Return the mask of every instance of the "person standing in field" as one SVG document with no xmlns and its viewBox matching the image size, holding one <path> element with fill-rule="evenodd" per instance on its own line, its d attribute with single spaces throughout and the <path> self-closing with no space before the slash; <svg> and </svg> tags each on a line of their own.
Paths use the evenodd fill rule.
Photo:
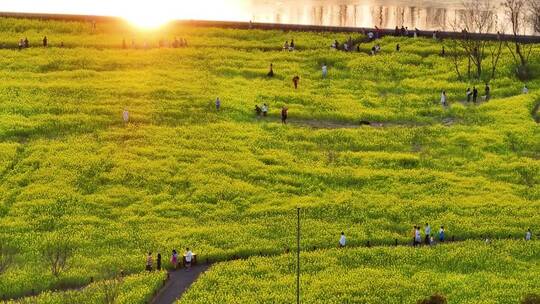
<svg viewBox="0 0 540 304">
<path fill-rule="evenodd" d="M 438 233 L 439 241 L 440 242 L 444 242 L 445 238 L 445 231 L 444 226 L 441 226 Z"/>
<path fill-rule="evenodd" d="M 219 112 L 221 108 L 221 101 L 219 97 L 217 97 L 215 103 L 216 110 Z"/>
<path fill-rule="evenodd" d="M 122 116 L 123 118 L 124 123 L 126 123 L 126 125 L 129 121 L 129 113 L 127 109 L 124 109 Z"/>
<path fill-rule="evenodd" d="M 295 39 L 291 39 L 291 42 L 289 46 L 289 51 L 294 51 L 295 49 L 295 45 L 296 47 L 294 40 Z"/>
<path fill-rule="evenodd" d="M 48 40 L 46 36 L 44 36 L 43 41 L 43 47 L 47 47 L 48 45 Z"/>
<path fill-rule="evenodd" d="M 24 42 L 24 48 L 29 48 L 29 41 L 27 37 L 25 37 Z"/>
<path fill-rule="evenodd" d="M 287 124 L 288 112 L 288 108 L 284 106 L 281 111 L 281 116 L 282 124 Z"/>
<path fill-rule="evenodd" d="M 260 105 L 255 105 L 255 112 L 257 117 L 260 117 L 262 113 L 262 109 L 258 106 Z"/>
<path fill-rule="evenodd" d="M 415 239 L 416 245 L 420 245 L 421 243 L 421 237 L 420 226 L 416 226 L 415 235 Z"/>
<path fill-rule="evenodd" d="M 486 83 L 485 88 L 485 100 L 486 102 L 490 100 L 490 87 L 488 83 Z"/>
<path fill-rule="evenodd" d="M 146 270 L 148 271 L 152 271 L 153 263 L 152 253 L 150 252 L 149 252 L 146 259 Z"/>
<path fill-rule="evenodd" d="M 173 248 L 171 258 L 171 263 L 173 267 L 174 270 L 176 270 L 178 265 L 178 254 L 175 248 L 174 250 Z"/>
<path fill-rule="evenodd" d="M 18 49 L 21 50 L 22 50 L 22 49 L 24 45 L 24 40 L 21 38 L 18 43 Z"/>
<path fill-rule="evenodd" d="M 296 76 L 294 76 L 292 80 L 293 82 L 294 88 L 297 89 L 298 87 L 298 85 L 300 78 L 297 74 Z"/>
<path fill-rule="evenodd" d="M 268 113 L 269 109 L 268 105 L 266 104 L 267 103 L 263 104 L 261 111 L 262 109 L 262 113 L 263 117 L 266 117 Z"/>
<path fill-rule="evenodd" d="M 528 94 L 529 92 L 529 90 L 527 86 L 525 85 L 522 90 L 523 95 L 524 94 Z"/>
<path fill-rule="evenodd" d="M 448 106 L 446 93 L 444 90 L 441 95 L 441 103 L 443 107 L 447 107 Z"/>
<path fill-rule="evenodd" d="M 526 233 L 525 240 L 527 241 L 531 241 L 532 237 L 532 233 L 530 228 L 529 228 Z"/>
<path fill-rule="evenodd" d="M 467 88 L 466 93 L 467 103 L 469 103 L 471 99 L 472 93 L 470 88 Z"/>
<path fill-rule="evenodd" d="M 268 73 L 267 74 L 268 77 L 273 77 L 274 75 L 273 67 L 273 63 L 270 64 L 270 69 Z"/>
<path fill-rule="evenodd" d="M 473 95 L 472 93 L 473 99 L 473 103 L 477 104 L 475 103 L 477 103 L 478 95 L 478 89 L 475 87 L 473 87 Z"/>
<path fill-rule="evenodd" d="M 323 63 L 322 70 L 322 77 L 324 80 L 327 76 L 328 72 L 328 68 L 326 64 L 327 63 Z"/>
<path fill-rule="evenodd" d="M 289 43 L 287 40 L 284 44 L 283 49 L 285 51 L 289 49 Z"/>
<path fill-rule="evenodd" d="M 161 271 L 161 266 L 162 258 L 160 253 L 158 253 L 157 256 L 157 260 L 156 269 L 159 271 Z"/>
<path fill-rule="evenodd" d="M 399 52 L 400 52 L 401 46 L 400 48 L 400 44 L 397 44 L 396 47 L 396 51 Z"/>
<path fill-rule="evenodd" d="M 426 223 L 424 231 L 425 233 L 425 243 L 426 245 L 430 245 L 431 243 L 431 228 L 429 224 L 427 223 Z"/>
<path fill-rule="evenodd" d="M 412 232 L 413 247 L 414 246 L 416 246 L 416 226 L 414 226 Z"/>
<path fill-rule="evenodd" d="M 346 238 L 344 232 L 341 232 L 341 234 L 339 242 L 339 246 L 342 248 L 346 246 Z"/>
<path fill-rule="evenodd" d="M 186 271 L 189 271 L 192 265 L 193 254 L 192 251 L 188 248 L 186 248 L 186 252 L 184 256 L 186 267 Z"/>
</svg>

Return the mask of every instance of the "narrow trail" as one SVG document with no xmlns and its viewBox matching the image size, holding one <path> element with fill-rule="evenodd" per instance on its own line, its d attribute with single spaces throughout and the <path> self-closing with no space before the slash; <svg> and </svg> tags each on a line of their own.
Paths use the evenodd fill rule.
<svg viewBox="0 0 540 304">
<path fill-rule="evenodd" d="M 210 264 L 203 264 L 199 265 L 194 265 L 188 272 L 184 269 L 173 271 L 169 271 L 168 278 L 165 283 L 163 287 L 156 295 L 151 302 L 151 304 L 172 304 L 176 302 L 182 295 L 198 278 L 201 274 L 206 271 L 210 268 Z"/>
<path fill-rule="evenodd" d="M 357 121 L 349 121 L 329 120 L 317 119 L 295 118 L 289 118 L 287 121 L 287 125 L 303 127 L 307 127 L 315 129 L 346 129 L 367 128 L 404 127 L 413 128 L 431 125 L 436 123 L 405 122 L 381 122 L 361 120 Z M 253 120 L 255 122 L 281 122 L 281 117 L 270 115 L 266 117 L 258 117 Z M 446 125 L 453 124 L 453 119 L 449 124 L 446 119 L 439 124 Z"/>
</svg>

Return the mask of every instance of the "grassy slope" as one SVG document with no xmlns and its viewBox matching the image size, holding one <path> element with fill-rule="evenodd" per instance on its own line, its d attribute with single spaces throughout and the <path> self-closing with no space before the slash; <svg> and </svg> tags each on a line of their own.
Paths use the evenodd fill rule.
<svg viewBox="0 0 540 304">
<path fill-rule="evenodd" d="M 105 276 L 104 267 L 139 272 L 146 252 L 191 246 L 204 257 L 224 259 L 234 254 L 247 255 L 263 252 L 281 252 L 293 243 L 293 211 L 297 205 L 303 207 L 308 229 L 304 231 L 304 246 L 332 247 L 341 230 L 346 230 L 351 242 L 407 240 L 411 225 L 428 221 L 434 225 L 444 224 L 452 235 L 462 238 L 486 235 L 521 237 L 527 226 L 540 231 L 540 188 L 538 180 L 540 142 L 539 129 L 529 115 L 540 89 L 538 81 L 530 82 L 531 95 L 515 97 L 522 85 L 511 76 L 510 55 L 503 57 L 500 77 L 492 82 L 494 101 L 479 107 L 465 107 L 456 102 L 469 84 L 456 81 L 448 60 L 437 56 L 440 46 L 430 40 L 400 40 L 403 53 L 392 53 L 396 38 L 384 38 L 382 56 L 332 52 L 326 47 L 334 37 L 345 35 L 293 33 L 302 50 L 292 53 L 268 50 L 293 36 L 289 33 L 208 29 L 168 29 L 169 33 L 148 34 L 129 33 L 104 25 L 93 35 L 87 25 L 71 26 L 56 22 L 23 22 L 0 19 L 0 40 L 10 44 L 14 37 L 29 36 L 33 42 L 46 33 L 54 43 L 60 39 L 73 48 L 60 49 L 0 50 L 0 233 L 5 241 L 20 248 L 17 263 L 0 280 L 0 294 L 17 295 L 33 290 L 48 289 L 64 282 L 78 283 Z M 43 245 L 60 240 L 69 242 L 77 249 L 72 267 L 57 280 L 49 274 L 38 252 Z M 291 121 L 320 121 L 351 124 L 362 119 L 408 124 L 383 128 L 312 129 L 299 123 L 285 127 L 275 122 L 282 104 L 290 107 Z M 134 35 L 137 41 L 175 35 L 186 37 L 192 47 L 185 49 L 118 50 L 122 38 Z M 269 121 L 257 121 L 252 114 L 253 104 L 267 102 L 272 107 Z M 447 111 L 439 108 L 439 90 L 447 89 L 453 108 Z M 320 80 L 320 64 L 326 61 L 330 67 L 330 80 Z M 121 110 L 128 107 L 133 122 L 125 127 L 121 122 Z M 271 80 L 264 78 L 269 61 L 275 64 L 277 76 Z M 215 114 L 211 101 L 220 95 L 225 111 Z M 295 73 L 301 76 L 300 90 L 292 91 L 290 80 Z M 440 123 L 449 117 L 456 122 L 449 128 Z M 538 62 L 538 51 L 532 61 Z"/>
</svg>

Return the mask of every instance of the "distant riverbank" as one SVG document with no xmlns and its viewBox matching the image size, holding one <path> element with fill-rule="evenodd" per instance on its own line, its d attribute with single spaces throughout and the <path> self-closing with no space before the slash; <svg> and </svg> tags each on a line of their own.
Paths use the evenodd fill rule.
<svg viewBox="0 0 540 304">
<path fill-rule="evenodd" d="M 194 20 L 179 20 L 172 22 L 173 24 L 200 27 L 214 27 L 223 28 L 246 29 L 274 30 L 293 31 L 332 32 L 342 32 L 361 33 L 378 32 L 380 36 L 394 35 L 394 29 L 380 29 L 360 27 L 325 26 L 315 25 L 288 24 L 274 23 L 243 22 L 235 21 L 216 21 Z M 6 12 L 0 12 L 0 17 L 9 18 L 47 19 L 54 20 L 98 22 L 117 22 L 126 23 L 124 19 L 118 17 L 104 16 L 78 15 L 52 14 L 18 13 Z M 513 35 L 483 34 L 470 33 L 468 36 L 473 39 L 502 40 L 509 40 L 513 38 Z M 454 32 L 446 31 L 444 32 L 438 32 L 438 38 L 446 39 L 447 38 L 460 38 L 464 35 L 459 32 Z M 540 43 L 540 36 L 523 35 L 518 37 L 521 41 L 529 43 Z M 424 37 L 432 37 L 434 31 L 419 30 L 417 36 Z M 410 30 L 410 36 L 414 32 Z"/>
</svg>

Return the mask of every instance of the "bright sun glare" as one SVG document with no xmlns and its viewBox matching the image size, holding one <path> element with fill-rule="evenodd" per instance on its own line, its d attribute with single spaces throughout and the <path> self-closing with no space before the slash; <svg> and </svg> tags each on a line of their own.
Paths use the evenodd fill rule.
<svg viewBox="0 0 540 304">
<path fill-rule="evenodd" d="M 176 19 L 195 19 L 218 20 L 249 20 L 244 7 L 245 1 L 237 0 L 201 0 L 191 1 L 159 0 L 153 0 L 151 1 L 119 1 L 116 3 L 121 3 L 125 5 L 116 8 L 117 14 L 122 17 L 135 26 L 146 30 L 156 29 Z"/>
<path fill-rule="evenodd" d="M 163 26 L 169 22 L 175 19 L 174 16 L 169 13 L 165 12 L 158 12 L 154 10 L 150 9 L 146 10 L 144 9 L 135 9 L 126 13 L 121 16 L 131 24 L 142 29 L 148 29 L 146 30 L 156 29 Z"/>
</svg>

